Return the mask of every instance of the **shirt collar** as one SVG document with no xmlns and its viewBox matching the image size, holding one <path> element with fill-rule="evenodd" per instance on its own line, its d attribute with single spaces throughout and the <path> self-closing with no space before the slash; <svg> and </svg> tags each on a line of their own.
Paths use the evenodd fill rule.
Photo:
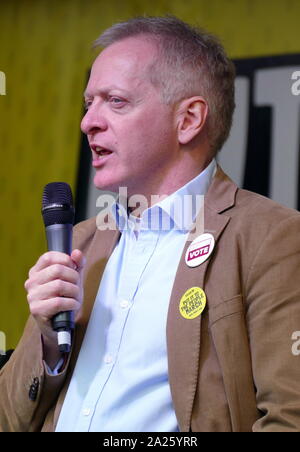
<svg viewBox="0 0 300 452">
<path fill-rule="evenodd" d="M 112 213 L 120 231 L 130 228 L 136 230 L 142 229 L 161 230 L 167 230 L 175 228 L 184 232 L 190 230 L 203 204 L 203 199 L 216 172 L 217 168 L 216 160 L 214 158 L 207 167 L 197 176 L 175 192 L 144 211 L 140 219 L 128 214 L 123 203 L 118 198 L 112 207 Z"/>
<path fill-rule="evenodd" d="M 215 159 L 213 159 L 209 165 L 197 176 L 175 192 L 154 206 L 162 209 L 166 215 L 170 216 L 179 230 L 189 230 L 196 218 L 203 204 L 205 194 L 207 193 L 209 186 L 216 171 L 217 167 Z"/>
</svg>

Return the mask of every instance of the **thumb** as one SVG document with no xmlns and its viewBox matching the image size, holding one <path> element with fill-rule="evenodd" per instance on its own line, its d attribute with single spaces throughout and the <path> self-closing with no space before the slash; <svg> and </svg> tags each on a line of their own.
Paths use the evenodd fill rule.
<svg viewBox="0 0 300 452">
<path fill-rule="evenodd" d="M 73 250 L 71 254 L 71 258 L 75 264 L 77 268 L 76 269 L 80 271 L 84 266 L 86 262 L 85 256 L 83 254 L 80 250 L 76 249 L 74 250 Z"/>
</svg>

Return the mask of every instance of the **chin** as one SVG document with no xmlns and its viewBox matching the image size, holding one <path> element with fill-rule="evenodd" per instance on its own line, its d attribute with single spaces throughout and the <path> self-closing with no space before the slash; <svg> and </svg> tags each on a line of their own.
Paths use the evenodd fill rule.
<svg viewBox="0 0 300 452">
<path fill-rule="evenodd" d="M 131 177 L 124 175 L 123 177 L 119 176 L 119 178 L 115 173 L 113 178 L 111 174 L 104 178 L 104 174 L 99 172 L 95 174 L 93 181 L 95 187 L 100 190 L 109 191 L 115 193 L 119 193 L 123 195 L 128 197 L 132 195 L 132 194 L 136 194 L 143 193 L 141 186 L 137 183 L 136 179 L 133 174 Z M 128 182 L 129 179 L 135 182 L 134 184 Z M 119 189 L 122 188 L 122 190 Z"/>
<path fill-rule="evenodd" d="M 104 177 L 100 177 L 96 174 L 93 181 L 94 185 L 97 189 L 102 190 L 109 191 L 117 193 L 119 189 L 120 186 L 122 186 L 122 183 L 115 180 L 106 180 L 102 178 Z"/>
</svg>

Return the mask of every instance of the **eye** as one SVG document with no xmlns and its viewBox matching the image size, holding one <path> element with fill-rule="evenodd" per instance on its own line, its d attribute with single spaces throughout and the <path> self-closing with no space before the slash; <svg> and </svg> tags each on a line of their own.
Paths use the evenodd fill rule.
<svg viewBox="0 0 300 452">
<path fill-rule="evenodd" d="M 118 98 L 120 97 L 112 96 L 109 98 L 109 102 L 115 107 L 118 108 L 122 107 L 125 103 L 124 99 Z"/>
<path fill-rule="evenodd" d="M 88 110 L 89 108 L 92 104 L 92 100 L 85 100 L 84 105 L 85 110 Z"/>
</svg>

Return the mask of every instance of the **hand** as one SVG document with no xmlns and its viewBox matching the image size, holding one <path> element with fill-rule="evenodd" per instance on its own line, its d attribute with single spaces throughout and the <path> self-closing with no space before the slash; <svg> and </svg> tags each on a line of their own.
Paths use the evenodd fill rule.
<svg viewBox="0 0 300 452">
<path fill-rule="evenodd" d="M 29 272 L 29 277 L 25 283 L 30 311 L 39 327 L 43 338 L 44 348 L 44 359 L 50 367 L 56 364 L 60 357 L 57 344 L 57 333 L 53 331 L 51 324 L 52 317 L 59 312 L 71 310 L 77 312 L 81 307 L 83 296 L 83 290 L 82 275 L 85 262 L 85 258 L 80 250 L 74 250 L 70 256 L 63 253 L 51 251 L 43 254 Z"/>
</svg>

